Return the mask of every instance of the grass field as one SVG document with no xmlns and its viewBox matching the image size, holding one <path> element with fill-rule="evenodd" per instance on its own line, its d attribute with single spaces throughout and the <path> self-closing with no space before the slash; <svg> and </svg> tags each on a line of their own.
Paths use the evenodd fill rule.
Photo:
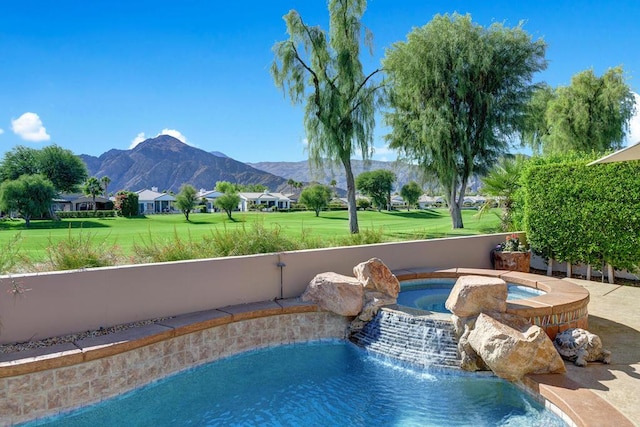
<svg viewBox="0 0 640 427">
<path fill-rule="evenodd" d="M 182 214 L 154 215 L 132 218 L 82 219 L 66 219 L 58 222 L 32 220 L 30 228 L 25 228 L 23 221 L 19 220 L 0 222 L 0 247 L 5 247 L 18 233 L 20 238 L 17 244 L 21 252 L 36 263 L 46 257 L 46 248 L 77 234 L 89 235 L 94 240 L 117 245 L 125 255 L 132 255 L 135 241 L 139 243 L 153 239 L 177 236 L 186 239 L 200 239 L 211 232 L 230 230 L 236 227 L 247 227 L 258 221 L 266 228 L 280 227 L 282 234 L 294 240 L 303 236 L 330 241 L 336 238 L 349 237 L 348 216 L 346 211 L 321 212 L 320 217 L 315 217 L 314 212 L 268 213 L 234 213 L 231 221 L 222 213 L 205 213 L 191 214 L 189 223 Z M 373 230 L 382 234 L 384 241 L 396 241 L 489 233 L 498 231 L 499 219 L 497 215 L 490 214 L 477 219 L 475 210 L 463 210 L 464 229 L 452 230 L 450 217 L 447 209 L 386 212 L 365 211 L 357 212 L 360 230 Z"/>
</svg>

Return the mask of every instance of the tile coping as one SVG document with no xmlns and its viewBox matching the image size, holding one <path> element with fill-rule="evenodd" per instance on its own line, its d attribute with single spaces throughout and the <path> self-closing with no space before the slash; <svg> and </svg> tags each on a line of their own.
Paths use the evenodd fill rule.
<svg viewBox="0 0 640 427">
<path fill-rule="evenodd" d="M 0 379 L 77 364 L 114 355 L 182 335 L 239 321 L 275 315 L 321 311 L 316 304 L 302 302 L 297 298 L 265 301 L 226 307 L 181 315 L 153 324 L 101 336 L 86 338 L 74 342 L 0 355 Z M 545 375 L 528 375 L 517 384 L 526 391 L 543 400 L 547 408 L 555 412 L 571 425 L 582 426 L 614 425 L 621 427 L 634 425 L 614 407 L 591 391 L 581 387 L 563 374 Z M 402 269 L 394 272 L 400 280 L 433 277 L 457 277 L 463 274 L 473 274 L 503 277 L 520 284 L 543 289 L 552 294 L 556 282 L 566 282 L 532 274 L 490 270 L 453 268 L 444 270 L 424 269 Z M 588 299 L 588 291 L 584 297 L 581 292 L 570 292 L 563 289 L 562 295 Z M 527 304 L 526 300 L 519 300 L 519 304 Z"/>
</svg>

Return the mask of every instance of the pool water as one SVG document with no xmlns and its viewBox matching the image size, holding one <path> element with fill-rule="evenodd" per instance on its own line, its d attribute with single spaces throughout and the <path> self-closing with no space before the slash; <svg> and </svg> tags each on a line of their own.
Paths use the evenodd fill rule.
<svg viewBox="0 0 640 427">
<path fill-rule="evenodd" d="M 543 408 L 540 404 L 508 382 L 492 376 L 483 375 L 439 373 L 414 370 L 380 359 L 353 345 L 342 341 L 279 346 L 248 352 L 186 371 L 124 395 L 68 414 L 38 421 L 28 425 L 73 426 L 365 426 L 371 425 L 390 426 L 565 426 L 560 418 Z"/>
<path fill-rule="evenodd" d="M 398 296 L 397 303 L 403 306 L 441 313 L 451 313 L 445 307 L 445 302 L 449 294 L 455 283 L 455 279 L 419 279 L 401 283 L 401 291 Z M 524 286 L 513 284 L 508 284 L 508 291 L 507 300 L 513 300 L 530 298 L 544 294 L 544 292 L 539 290 Z"/>
</svg>

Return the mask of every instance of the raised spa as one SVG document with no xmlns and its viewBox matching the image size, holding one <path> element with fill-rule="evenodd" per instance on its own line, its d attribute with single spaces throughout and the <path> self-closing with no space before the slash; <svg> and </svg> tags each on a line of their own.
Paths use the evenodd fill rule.
<svg viewBox="0 0 640 427">
<path fill-rule="evenodd" d="M 456 279 L 452 278 L 428 278 L 424 279 L 405 280 L 401 282 L 401 291 L 398 296 L 397 303 L 403 306 L 441 313 L 450 313 L 445 307 L 445 302 L 449 294 L 455 283 Z M 508 293 L 507 300 L 518 300 L 531 298 L 545 294 L 545 292 L 525 286 L 512 283 L 508 283 Z"/>
</svg>

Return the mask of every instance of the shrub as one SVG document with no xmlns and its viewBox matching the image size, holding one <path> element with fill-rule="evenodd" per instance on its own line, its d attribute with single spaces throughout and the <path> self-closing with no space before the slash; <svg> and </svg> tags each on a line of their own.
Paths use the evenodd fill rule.
<svg viewBox="0 0 640 427">
<path fill-rule="evenodd" d="M 50 240 L 47 249 L 48 268 L 52 270 L 66 270 L 116 265 L 120 256 L 120 249 L 115 245 L 107 244 L 106 237 L 99 239 L 93 234 L 81 230 L 72 232 L 70 226 L 68 236 L 65 240 L 55 243 Z"/>
<path fill-rule="evenodd" d="M 571 160 L 559 163 L 537 165 L 528 169 L 524 175 L 524 209 L 527 238 L 533 251 L 542 255 L 562 262 L 594 264 L 605 262 L 622 269 L 634 269 L 640 260 L 640 217 L 638 210 L 640 187 L 640 162 L 616 163 L 588 166 L 586 160 Z"/>
<path fill-rule="evenodd" d="M 162 238 L 154 237 L 150 230 L 147 238 L 141 237 L 140 242 L 134 243 L 134 250 L 137 262 L 164 262 L 203 258 L 214 256 L 207 252 L 207 246 L 201 242 L 194 241 L 189 234 L 187 239 L 182 239 L 175 228 L 173 235 L 169 238 Z"/>
<path fill-rule="evenodd" d="M 55 213 L 60 219 L 81 218 L 101 218 L 116 217 L 116 210 L 98 210 L 96 211 L 59 211 Z"/>
<path fill-rule="evenodd" d="M 24 263 L 24 258 L 21 252 L 20 245 L 21 237 L 21 233 L 15 233 L 0 249 L 0 274 L 5 274 L 10 273 L 18 264 L 21 259 Z"/>
<path fill-rule="evenodd" d="M 119 191 L 115 197 L 114 208 L 118 215 L 126 217 L 136 216 L 139 212 L 139 208 L 138 203 L 139 199 L 138 194 L 133 192 L 127 191 Z"/>
</svg>

